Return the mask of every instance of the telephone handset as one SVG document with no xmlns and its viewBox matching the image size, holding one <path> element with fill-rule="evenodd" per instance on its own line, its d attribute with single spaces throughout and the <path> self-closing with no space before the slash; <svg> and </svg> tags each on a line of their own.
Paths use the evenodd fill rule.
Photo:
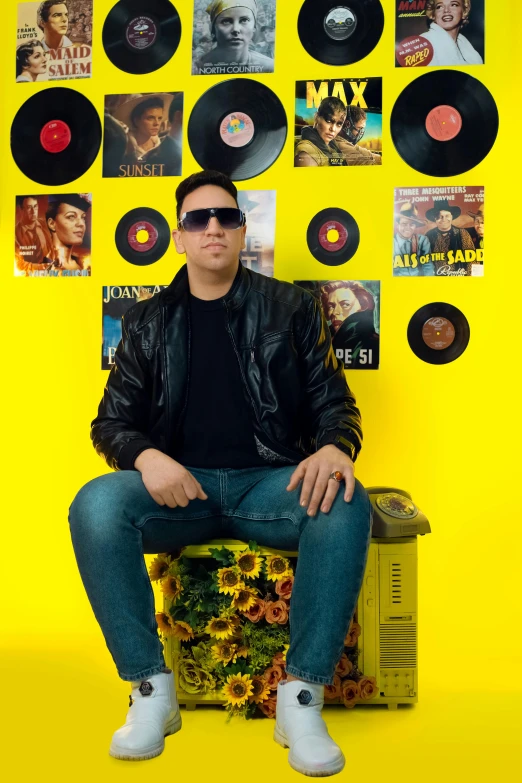
<svg viewBox="0 0 522 783">
<path fill-rule="evenodd" d="M 392 538 L 424 535 L 431 532 L 429 521 L 412 500 L 411 494 L 404 490 L 396 488 L 381 486 L 366 488 L 372 505 L 373 512 L 372 537 L 381 538 Z"/>
</svg>

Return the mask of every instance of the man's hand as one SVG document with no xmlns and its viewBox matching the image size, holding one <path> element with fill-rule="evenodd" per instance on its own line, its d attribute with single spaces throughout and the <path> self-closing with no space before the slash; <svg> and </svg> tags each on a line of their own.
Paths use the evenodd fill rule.
<svg viewBox="0 0 522 783">
<path fill-rule="evenodd" d="M 310 500 L 308 515 L 313 516 L 324 496 L 321 512 L 328 512 L 337 493 L 341 482 L 328 478 L 333 471 L 340 471 L 343 475 L 345 486 L 344 501 L 349 502 L 352 497 L 355 485 L 354 476 L 354 464 L 349 456 L 332 444 L 328 444 L 300 463 L 296 468 L 286 489 L 290 492 L 297 487 L 301 479 L 304 479 L 300 499 L 301 506 L 306 506 Z"/>
</svg>

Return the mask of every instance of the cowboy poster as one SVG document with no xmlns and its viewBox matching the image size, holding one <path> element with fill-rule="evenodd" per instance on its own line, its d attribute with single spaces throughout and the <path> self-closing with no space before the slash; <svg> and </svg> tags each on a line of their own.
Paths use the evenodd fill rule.
<svg viewBox="0 0 522 783">
<path fill-rule="evenodd" d="M 129 308 L 140 301 L 151 298 L 168 285 L 130 286 L 103 286 L 102 319 L 102 370 L 110 370 L 114 364 L 114 356 L 122 335 L 122 317 Z"/>
<path fill-rule="evenodd" d="M 275 37 L 275 0 L 195 0 L 194 7 L 192 53 L 192 75 L 225 74 L 233 75 L 244 74 L 274 73 Z"/>
<path fill-rule="evenodd" d="M 182 159 L 183 92 L 159 92 L 155 93 L 114 94 L 105 96 L 103 155 L 103 177 L 157 177 L 181 175 Z"/>
<path fill-rule="evenodd" d="M 293 283 L 311 292 L 317 298 L 329 329 L 333 350 L 337 359 L 345 369 L 375 370 L 379 368 L 380 354 L 380 280 L 359 280 L 331 279 L 329 280 L 294 280 Z"/>
<path fill-rule="evenodd" d="M 396 44 L 395 49 L 396 67 L 459 66 L 480 65 L 484 63 L 484 0 L 396 0 Z"/>
<path fill-rule="evenodd" d="M 294 156 L 294 167 L 335 166 L 373 166 L 382 164 L 382 77 L 358 78 L 353 77 L 313 81 L 296 81 Z"/>
<path fill-rule="evenodd" d="M 28 83 L 90 78 L 92 65 L 92 28 L 93 6 L 92 0 L 45 0 L 41 2 L 28 2 L 18 3 L 16 63 L 16 83 Z"/>
<path fill-rule="evenodd" d="M 425 276 L 484 276 L 484 187 L 472 186 L 396 188 L 393 245 L 393 275 L 414 277 Z"/>
</svg>

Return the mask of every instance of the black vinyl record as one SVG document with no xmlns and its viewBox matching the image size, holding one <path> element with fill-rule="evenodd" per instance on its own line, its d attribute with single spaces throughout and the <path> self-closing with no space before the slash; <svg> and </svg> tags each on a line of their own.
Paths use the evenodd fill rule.
<svg viewBox="0 0 522 783">
<path fill-rule="evenodd" d="M 170 244 L 170 229 L 167 221 L 162 214 L 152 208 L 140 207 L 129 211 L 121 219 L 116 227 L 115 240 L 118 251 L 124 259 L 136 265 L 145 266 L 155 262 L 163 256 Z"/>
<path fill-rule="evenodd" d="M 421 360 L 433 364 L 444 364 L 455 360 L 463 353 L 468 344 L 470 336 L 470 329 L 467 319 L 459 309 L 449 303 L 441 302 L 432 302 L 422 307 L 416 311 L 410 320 L 407 331 L 407 337 L 411 349 Z"/>
<path fill-rule="evenodd" d="M 316 259 L 330 266 L 336 266 L 344 263 L 353 257 L 358 248 L 360 236 L 358 226 L 354 218 L 343 209 L 332 207 L 323 210 L 316 214 L 310 222 L 307 232 L 307 242 L 309 250 Z"/>
<path fill-rule="evenodd" d="M 33 95 L 24 102 L 14 117 L 11 127 L 11 151 L 15 163 L 28 178 L 45 185 L 62 185 L 73 181 L 85 173 L 93 163 L 99 151 L 102 135 L 101 122 L 95 107 L 85 96 L 73 89 L 61 87 L 50 87 Z"/>
<path fill-rule="evenodd" d="M 331 65 L 348 65 L 363 59 L 375 48 L 381 37 L 384 25 L 384 13 L 380 0 L 326 0 L 305 0 L 300 10 L 298 18 L 298 32 L 303 48 L 316 60 Z"/>
<path fill-rule="evenodd" d="M 397 99 L 391 113 L 391 133 L 394 145 L 405 162 L 421 173 L 434 176 L 450 176 L 462 174 L 480 163 L 492 148 L 498 132 L 499 118 L 494 98 L 482 82 L 464 72 L 452 70 L 438 70 L 420 76 L 407 85 Z"/>
<path fill-rule="evenodd" d="M 153 72 L 167 63 L 177 50 L 181 36 L 181 24 L 179 15 L 173 4 L 167 0 L 120 0 L 110 11 L 105 20 L 102 33 L 103 46 L 108 57 L 114 65 L 124 72 L 135 74 L 143 74 Z"/>
<path fill-rule="evenodd" d="M 221 82 L 207 90 L 197 101 L 190 115 L 187 130 L 189 144 L 194 157 L 202 168 L 215 169 L 226 174 L 233 180 L 242 180 L 257 176 L 270 167 L 280 155 L 287 137 L 287 120 L 285 110 L 278 96 L 265 85 L 257 81 L 242 77 Z"/>
</svg>

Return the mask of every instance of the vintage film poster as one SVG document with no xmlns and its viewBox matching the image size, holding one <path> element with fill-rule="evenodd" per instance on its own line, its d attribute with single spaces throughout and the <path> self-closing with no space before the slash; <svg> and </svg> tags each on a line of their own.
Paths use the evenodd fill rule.
<svg viewBox="0 0 522 783">
<path fill-rule="evenodd" d="M 274 61 L 276 0 L 195 0 L 194 5 L 192 56 L 192 75 L 225 74 L 233 75 L 244 74 L 274 73 Z"/>
<path fill-rule="evenodd" d="M 316 81 L 296 81 L 295 137 L 294 142 L 294 166 L 337 166 L 382 165 L 382 77 L 368 78 L 351 78 Z"/>
<path fill-rule="evenodd" d="M 247 224 L 246 241 L 246 248 L 241 251 L 240 257 L 242 264 L 246 267 L 269 277 L 273 277 L 274 267 L 275 226 L 276 214 L 276 190 L 244 190 L 238 192 L 238 200 L 239 208 L 245 212 Z"/>
<path fill-rule="evenodd" d="M 123 94 L 105 95 L 103 154 L 103 177 L 147 177 L 180 176 L 182 167 L 183 92 L 159 92 L 127 95 Z"/>
<path fill-rule="evenodd" d="M 16 196 L 15 233 L 15 254 L 14 275 L 22 277 L 57 277 L 61 276 L 86 277 L 91 275 L 91 212 L 92 198 L 90 193 L 73 193 L 69 194 L 35 195 L 31 194 Z"/>
<path fill-rule="evenodd" d="M 396 30 L 395 67 L 456 66 L 481 65 L 485 61 L 484 39 L 484 0 L 394 0 L 396 4 Z"/>
<path fill-rule="evenodd" d="M 122 317 L 129 308 L 140 301 L 151 298 L 168 286 L 166 285 L 153 285 L 149 286 L 103 286 L 102 321 L 102 370 L 110 370 L 114 364 L 114 355 L 122 336 Z"/>
<path fill-rule="evenodd" d="M 437 187 L 395 188 L 394 234 L 393 241 L 393 276 L 484 276 L 484 186 L 444 186 Z"/>
<path fill-rule="evenodd" d="M 18 2 L 16 65 L 16 82 L 21 83 L 90 78 L 92 69 L 92 28 L 93 0 L 69 0 L 62 2 L 45 0 L 41 2 Z"/>
<path fill-rule="evenodd" d="M 294 284 L 306 289 L 316 296 L 322 308 L 331 336 L 333 349 L 337 358 L 343 365 L 345 369 L 358 369 L 375 370 L 379 368 L 380 352 L 380 280 L 343 280 L 333 279 L 316 281 L 304 280 L 293 280 Z"/>
</svg>

